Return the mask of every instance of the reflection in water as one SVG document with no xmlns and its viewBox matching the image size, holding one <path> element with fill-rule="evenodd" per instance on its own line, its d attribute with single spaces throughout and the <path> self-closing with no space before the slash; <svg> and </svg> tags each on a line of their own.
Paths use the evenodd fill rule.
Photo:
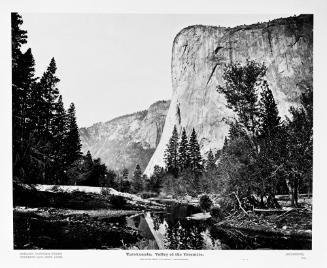
<svg viewBox="0 0 327 268">
<path fill-rule="evenodd" d="M 311 240 L 298 238 L 299 239 L 286 239 L 283 237 L 266 234 L 258 233 L 247 234 L 235 229 L 215 227 L 214 223 L 211 219 L 203 220 L 193 220 L 187 218 L 191 215 L 199 212 L 198 208 L 179 204 L 168 208 L 166 212 L 148 212 L 135 217 L 129 217 L 127 220 L 127 225 L 139 231 L 144 239 L 145 244 L 137 247 L 141 249 L 168 249 L 185 250 L 193 249 L 197 250 L 204 249 L 251 249 L 264 248 L 287 249 L 306 249 L 311 248 Z"/>
<path fill-rule="evenodd" d="M 144 228 L 141 223 L 146 220 L 149 226 L 149 231 L 152 233 L 153 239 L 158 244 L 166 249 L 221 249 L 219 240 L 213 239 L 210 233 L 211 225 L 210 220 L 203 221 L 189 220 L 186 217 L 198 212 L 200 210 L 191 206 L 179 205 L 175 205 L 167 209 L 166 213 L 146 213 L 144 217 L 143 215 L 134 218 L 135 222 L 132 224 L 141 227 L 144 236 Z M 150 239 L 148 231 L 146 237 Z"/>
<path fill-rule="evenodd" d="M 179 219 L 176 224 L 168 221 L 167 223 L 168 225 L 165 236 L 165 244 L 166 248 L 171 249 L 203 249 L 204 245 L 204 239 L 202 233 L 205 232 L 207 226 L 203 222 L 197 221 L 197 222 L 184 219 Z"/>
<path fill-rule="evenodd" d="M 158 229 L 161 227 L 159 226 L 164 224 L 164 214 L 162 213 L 154 214 L 156 213 L 151 213 L 150 216 L 152 217 L 154 226 L 154 230 L 156 231 L 160 230 Z"/>
<path fill-rule="evenodd" d="M 192 206 L 180 205 L 180 204 L 169 208 L 167 214 L 156 214 L 152 215 L 154 222 L 157 221 L 166 228 L 162 228 L 164 232 L 164 244 L 165 248 L 170 249 L 218 249 L 220 244 L 220 243 L 213 239 L 210 234 L 211 224 L 211 220 L 190 220 L 185 218 L 193 214 L 201 211 L 199 209 Z"/>
</svg>

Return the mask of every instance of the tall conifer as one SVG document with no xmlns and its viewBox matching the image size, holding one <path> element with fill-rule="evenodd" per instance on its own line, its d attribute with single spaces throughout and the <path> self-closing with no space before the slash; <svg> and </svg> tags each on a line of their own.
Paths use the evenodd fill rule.
<svg viewBox="0 0 327 268">
<path fill-rule="evenodd" d="M 141 192 L 143 189 L 142 172 L 140 167 L 139 164 L 137 164 L 133 175 L 133 179 L 132 186 L 135 193 Z"/>
<path fill-rule="evenodd" d="M 71 103 L 69 109 L 68 108 L 67 123 L 67 135 L 65 141 L 67 165 L 71 164 L 75 161 L 80 158 L 81 154 L 81 145 L 75 113 L 76 113 L 74 103 Z"/>
<path fill-rule="evenodd" d="M 178 134 L 176 126 L 174 126 L 174 127 L 171 138 L 170 139 L 165 152 L 165 162 L 167 171 L 177 177 L 178 173 Z"/>
<path fill-rule="evenodd" d="M 200 147 L 198 142 L 196 133 L 194 127 L 193 129 L 190 137 L 189 144 L 190 160 L 190 164 L 191 168 L 194 173 L 200 173 L 203 168 L 202 163 L 202 159 L 200 151 Z"/>
<path fill-rule="evenodd" d="M 272 92 L 269 87 L 267 81 L 264 80 L 263 82 L 260 103 L 259 101 L 260 119 L 260 131 L 261 139 L 265 140 L 265 145 L 271 149 L 269 151 L 273 150 L 274 142 L 278 133 L 281 122 L 281 118 L 279 116 L 278 108 L 273 96 Z"/>
<path fill-rule="evenodd" d="M 206 164 L 206 170 L 209 171 L 210 171 L 216 168 L 215 159 L 214 160 L 214 155 L 211 149 L 210 149 L 208 153 Z"/>
<path fill-rule="evenodd" d="M 189 146 L 185 128 L 184 127 L 182 132 L 181 139 L 181 140 L 179 144 L 178 151 L 178 166 L 180 171 L 182 171 L 189 167 L 190 163 L 189 154 Z"/>
</svg>

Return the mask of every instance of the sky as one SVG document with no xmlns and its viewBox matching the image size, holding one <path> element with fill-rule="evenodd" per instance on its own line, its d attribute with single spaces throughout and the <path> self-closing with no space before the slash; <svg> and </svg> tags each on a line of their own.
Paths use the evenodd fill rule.
<svg viewBox="0 0 327 268">
<path fill-rule="evenodd" d="M 77 120 L 79 127 L 87 127 L 98 122 L 105 122 L 115 117 L 146 109 L 153 103 L 157 101 L 170 99 L 172 92 L 170 70 L 172 45 L 174 37 L 182 29 L 190 25 L 198 24 L 231 27 L 239 25 L 263 22 L 277 18 L 291 16 L 295 14 L 231 15 L 201 14 L 71 14 L 22 13 L 23 23 L 22 28 L 28 31 L 28 42 L 24 49 L 31 47 L 36 62 L 36 75 L 40 77 L 47 67 L 53 56 L 57 62 L 57 76 L 61 80 L 58 86 L 66 108 L 71 102 L 75 102 Z"/>
</svg>

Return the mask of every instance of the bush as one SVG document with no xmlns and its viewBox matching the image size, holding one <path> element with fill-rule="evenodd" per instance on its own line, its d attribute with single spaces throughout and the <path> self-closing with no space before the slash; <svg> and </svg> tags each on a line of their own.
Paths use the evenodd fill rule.
<svg viewBox="0 0 327 268">
<path fill-rule="evenodd" d="M 115 195 L 111 195 L 109 201 L 110 199 L 110 203 L 116 208 L 123 208 L 126 204 L 127 203 L 125 198 L 121 196 Z"/>
<path fill-rule="evenodd" d="M 201 196 L 200 200 L 200 204 L 199 204 L 201 209 L 204 211 L 209 211 L 213 203 L 211 199 L 208 197 L 210 196 L 204 195 L 202 196 Z"/>
<path fill-rule="evenodd" d="M 235 210 L 235 200 L 233 199 L 229 196 L 229 197 L 224 198 L 219 201 L 219 203 L 220 209 L 222 214 L 226 216 L 227 215 L 231 213 L 231 212 Z"/>
<path fill-rule="evenodd" d="M 147 192 L 143 192 L 140 194 L 141 198 L 145 199 L 155 197 L 159 196 L 158 195 L 158 194 L 154 192 L 149 191 Z"/>
<path fill-rule="evenodd" d="M 220 207 L 216 206 L 214 206 L 213 208 L 212 206 L 210 213 L 212 217 L 218 219 L 218 220 L 222 220 L 224 217 L 224 216 Z"/>
</svg>

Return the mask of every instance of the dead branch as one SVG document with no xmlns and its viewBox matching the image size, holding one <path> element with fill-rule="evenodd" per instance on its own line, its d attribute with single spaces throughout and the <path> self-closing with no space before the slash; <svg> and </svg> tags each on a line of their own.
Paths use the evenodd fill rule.
<svg viewBox="0 0 327 268">
<path fill-rule="evenodd" d="M 240 208 L 248 217 L 249 215 L 242 206 L 238 196 L 235 192 L 232 192 L 232 195 L 233 193 L 236 198 L 238 202 Z"/>
</svg>

